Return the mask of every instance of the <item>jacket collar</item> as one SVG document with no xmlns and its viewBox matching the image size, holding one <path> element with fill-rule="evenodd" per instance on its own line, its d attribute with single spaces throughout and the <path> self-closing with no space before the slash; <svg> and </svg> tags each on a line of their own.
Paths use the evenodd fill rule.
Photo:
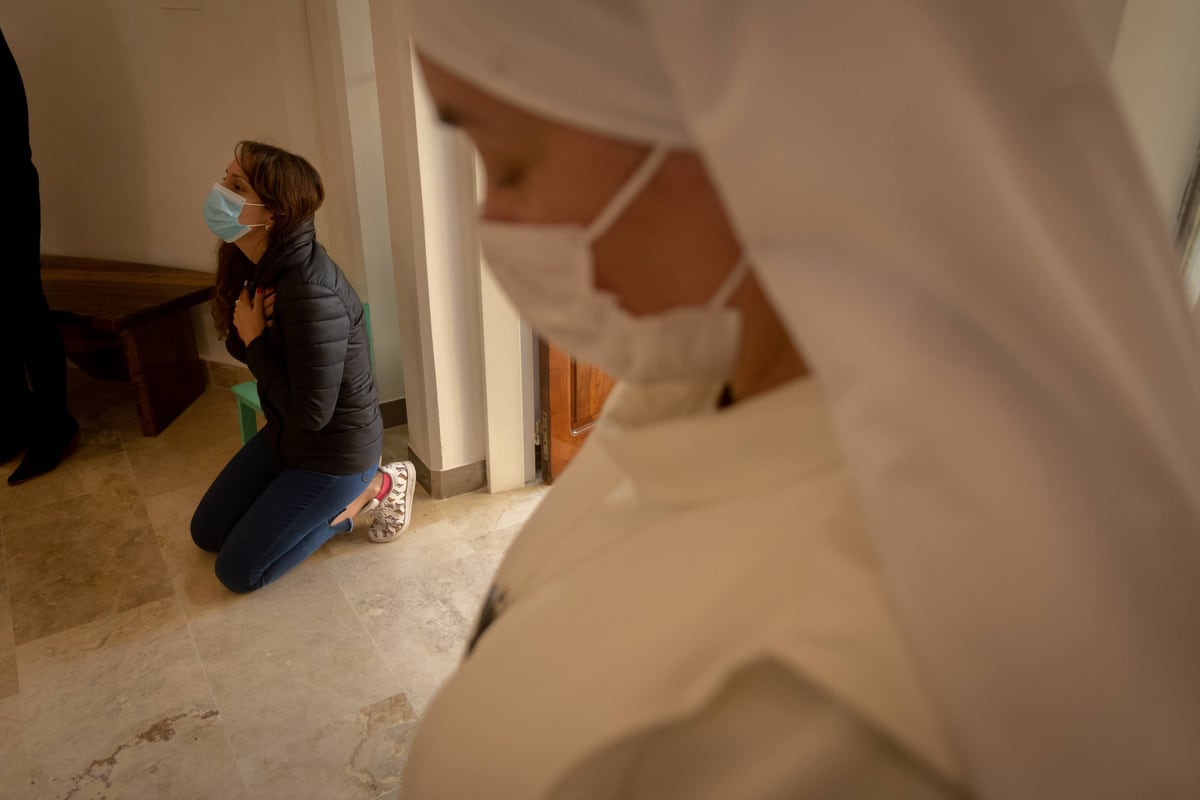
<svg viewBox="0 0 1200 800">
<path fill-rule="evenodd" d="M 315 239 L 315 222 L 310 218 L 288 234 L 272 243 L 251 273 L 250 283 L 254 286 L 269 286 L 274 284 L 280 272 L 288 267 L 308 261 Z"/>
</svg>

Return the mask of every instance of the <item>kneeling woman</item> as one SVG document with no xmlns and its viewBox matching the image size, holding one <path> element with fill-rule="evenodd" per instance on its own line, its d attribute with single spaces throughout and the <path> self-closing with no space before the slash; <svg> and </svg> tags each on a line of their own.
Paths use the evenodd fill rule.
<svg viewBox="0 0 1200 800">
<path fill-rule="evenodd" d="M 191 532 L 198 547 L 217 553 L 215 574 L 233 592 L 250 592 L 282 576 L 336 534 L 351 531 L 356 513 L 378 508 L 368 534 L 372 541 L 392 541 L 407 527 L 413 490 L 412 465 L 401 461 L 380 467 L 383 429 L 372 371 L 362 303 L 343 273 L 315 238 L 313 217 L 325 197 L 321 177 L 305 159 L 265 143 L 240 142 L 222 180 L 214 186 L 204 207 L 207 225 L 221 240 L 213 312 L 216 328 L 231 355 L 247 364 L 256 379 L 266 426 L 237 453 L 212 484 L 192 516 Z"/>
</svg>

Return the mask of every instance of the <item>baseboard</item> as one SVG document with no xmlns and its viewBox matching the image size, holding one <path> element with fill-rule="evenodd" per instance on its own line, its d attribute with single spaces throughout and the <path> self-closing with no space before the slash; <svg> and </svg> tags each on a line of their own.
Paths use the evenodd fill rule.
<svg viewBox="0 0 1200 800">
<path fill-rule="evenodd" d="M 431 470 L 410 447 L 408 451 L 408 459 L 413 463 L 418 481 L 434 499 L 443 499 L 480 490 L 486 487 L 486 461 L 481 461 L 447 470 Z"/>
</svg>

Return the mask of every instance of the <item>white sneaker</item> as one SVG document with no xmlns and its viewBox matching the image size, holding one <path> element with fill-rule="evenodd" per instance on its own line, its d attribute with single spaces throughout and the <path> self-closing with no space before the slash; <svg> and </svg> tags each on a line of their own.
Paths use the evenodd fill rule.
<svg viewBox="0 0 1200 800">
<path fill-rule="evenodd" d="M 391 478 L 392 485 L 386 496 L 381 501 L 373 501 L 369 506 L 375 508 L 375 514 L 368 531 L 368 537 L 372 542 L 383 543 L 394 541 L 408 528 L 411 521 L 411 507 L 416 483 L 413 463 L 406 461 L 388 463 L 379 468 Z"/>
</svg>

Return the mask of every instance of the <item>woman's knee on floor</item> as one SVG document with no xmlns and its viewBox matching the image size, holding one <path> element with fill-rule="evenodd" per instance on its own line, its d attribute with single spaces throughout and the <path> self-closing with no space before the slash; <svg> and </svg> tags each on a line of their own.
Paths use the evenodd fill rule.
<svg viewBox="0 0 1200 800">
<path fill-rule="evenodd" d="M 218 552 L 228 532 L 221 530 L 219 525 L 208 519 L 202 503 L 193 514 L 190 524 L 190 530 L 193 541 L 199 548 L 209 552 Z"/>
<path fill-rule="evenodd" d="M 235 593 L 242 594 L 252 592 L 264 585 L 262 575 L 253 575 L 246 565 L 227 558 L 222 558 L 219 553 L 214 566 L 214 571 L 217 578 L 226 588 Z"/>
</svg>

